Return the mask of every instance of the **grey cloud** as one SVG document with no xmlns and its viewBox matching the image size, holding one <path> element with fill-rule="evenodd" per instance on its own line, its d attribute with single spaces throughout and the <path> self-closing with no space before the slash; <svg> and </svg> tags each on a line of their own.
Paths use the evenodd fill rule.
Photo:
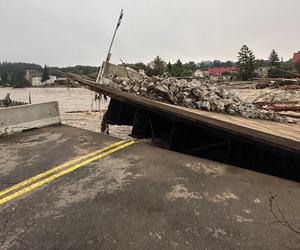
<svg viewBox="0 0 300 250">
<path fill-rule="evenodd" d="M 276 49 L 280 55 L 287 59 L 292 57 L 293 52 L 299 50 L 300 35 L 298 31 L 300 1 L 296 0 L 275 1 L 271 0 L 213 0 L 209 1 L 199 0 L 173 1 L 161 0 L 142 1 L 138 0 L 84 0 L 0 0 L 0 20 L 1 24 L 0 41 L 0 60 L 33 62 L 45 64 L 62 66 L 80 64 L 99 65 L 104 58 L 121 8 L 125 11 L 123 22 L 119 30 L 113 50 L 113 62 L 119 62 L 119 57 L 128 62 L 149 61 L 155 56 L 159 55 L 168 61 L 174 61 L 179 58 L 183 61 L 193 60 L 198 61 L 211 59 L 235 60 L 238 49 L 244 44 L 252 48 L 258 58 L 267 58 L 272 48 Z"/>
</svg>

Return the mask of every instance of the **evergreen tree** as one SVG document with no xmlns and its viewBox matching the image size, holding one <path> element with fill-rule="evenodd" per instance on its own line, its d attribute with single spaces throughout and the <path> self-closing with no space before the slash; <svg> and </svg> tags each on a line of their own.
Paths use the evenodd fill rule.
<svg viewBox="0 0 300 250">
<path fill-rule="evenodd" d="M 153 69 L 153 74 L 158 76 L 163 75 L 163 74 L 165 70 L 165 65 L 162 59 L 158 56 L 154 59 L 153 64 L 154 64 Z"/>
<path fill-rule="evenodd" d="M 247 73 L 248 79 L 254 77 L 255 65 L 255 56 L 253 52 L 251 51 L 253 50 L 249 50 L 248 59 L 248 63 L 247 68 L 248 72 Z"/>
<path fill-rule="evenodd" d="M 173 66 L 173 74 L 175 77 L 179 77 L 182 76 L 183 66 L 182 62 L 178 59 L 177 61 Z"/>
<path fill-rule="evenodd" d="M 171 75 L 169 76 L 173 76 L 173 68 L 171 63 L 169 62 L 168 61 L 167 68 L 167 72 Z"/>
<path fill-rule="evenodd" d="M 44 82 L 50 79 L 49 75 L 49 71 L 47 66 L 45 64 L 43 71 L 42 77 L 41 81 Z"/>
<path fill-rule="evenodd" d="M 272 66 L 279 66 L 280 62 L 279 56 L 278 56 L 277 52 L 273 49 L 270 54 L 269 60 L 269 64 Z"/>
<path fill-rule="evenodd" d="M 248 80 L 252 77 L 254 76 L 254 71 L 255 57 L 253 52 L 245 45 L 244 44 L 238 53 L 238 73 L 241 80 Z"/>
</svg>

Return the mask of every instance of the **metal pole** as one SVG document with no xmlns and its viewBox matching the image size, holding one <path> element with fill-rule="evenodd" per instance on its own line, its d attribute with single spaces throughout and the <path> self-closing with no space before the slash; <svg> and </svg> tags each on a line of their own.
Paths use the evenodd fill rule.
<svg viewBox="0 0 300 250">
<path fill-rule="evenodd" d="M 106 65 L 106 63 L 108 63 L 110 59 L 111 55 L 111 51 L 112 47 L 116 34 L 117 30 L 120 25 L 123 15 L 123 8 L 120 13 L 119 19 L 118 19 L 116 27 L 114 31 L 114 32 L 110 45 L 107 56 L 106 60 L 104 64 L 99 71 L 96 82 L 98 83 L 102 80 Z"/>
</svg>

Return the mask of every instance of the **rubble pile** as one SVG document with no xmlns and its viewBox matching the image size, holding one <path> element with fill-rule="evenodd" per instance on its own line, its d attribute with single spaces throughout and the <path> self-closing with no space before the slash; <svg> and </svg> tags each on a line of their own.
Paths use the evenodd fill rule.
<svg viewBox="0 0 300 250">
<path fill-rule="evenodd" d="M 140 80 L 134 80 L 126 78 L 116 77 L 111 84 L 111 87 L 138 95 L 154 100 L 164 102 L 189 108 L 199 109 L 208 111 L 224 113 L 249 118 L 269 120 L 281 122 L 293 122 L 292 119 L 279 116 L 271 111 L 267 111 L 257 108 L 254 104 L 243 101 L 237 96 L 229 91 L 224 89 L 219 86 L 194 80 L 190 82 L 186 80 L 180 80 L 171 77 L 162 79 L 155 77 L 147 78 Z"/>
<path fill-rule="evenodd" d="M 275 79 L 269 78 L 264 78 L 266 79 L 262 79 L 255 85 L 256 89 L 274 88 L 291 89 L 300 89 L 300 79 L 283 79 L 279 78 Z"/>
</svg>

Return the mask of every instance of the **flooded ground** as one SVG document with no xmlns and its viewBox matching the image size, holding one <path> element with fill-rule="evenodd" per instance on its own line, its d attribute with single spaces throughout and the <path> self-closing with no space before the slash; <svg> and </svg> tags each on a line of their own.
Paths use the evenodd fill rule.
<svg viewBox="0 0 300 250">
<path fill-rule="evenodd" d="M 0 88 L 0 99 L 5 97 L 6 93 L 10 93 L 12 99 L 18 101 L 29 102 L 29 95 L 33 104 L 50 101 L 58 101 L 60 109 L 62 121 L 64 124 L 85 129 L 96 132 L 100 132 L 100 124 L 102 117 L 108 106 L 109 101 L 99 103 L 95 101 L 95 93 L 84 88 L 59 88 L 22 88 L 18 89 L 8 88 Z M 245 101 L 252 102 L 261 96 L 267 99 L 271 98 L 278 101 L 278 102 L 293 101 L 299 102 L 300 98 L 300 91 L 294 90 L 287 91 L 275 89 L 265 89 L 261 90 L 255 89 L 229 89 Z M 110 125 L 110 135 L 121 138 L 130 138 L 128 136 L 131 132 L 131 126 L 114 126 Z"/>
<path fill-rule="evenodd" d="M 99 101 L 95 101 L 95 93 L 84 88 L 12 88 L 0 88 L 0 99 L 5 97 L 7 93 L 11 93 L 11 99 L 29 103 L 29 96 L 30 96 L 32 104 L 53 101 L 58 101 L 61 115 L 62 123 L 72 126 L 77 127 L 96 132 L 100 132 L 100 124 L 102 117 L 108 106 L 109 101 L 101 101 L 99 108 Z M 122 138 L 128 138 L 131 131 L 131 126 L 110 126 L 110 135 Z"/>
</svg>

